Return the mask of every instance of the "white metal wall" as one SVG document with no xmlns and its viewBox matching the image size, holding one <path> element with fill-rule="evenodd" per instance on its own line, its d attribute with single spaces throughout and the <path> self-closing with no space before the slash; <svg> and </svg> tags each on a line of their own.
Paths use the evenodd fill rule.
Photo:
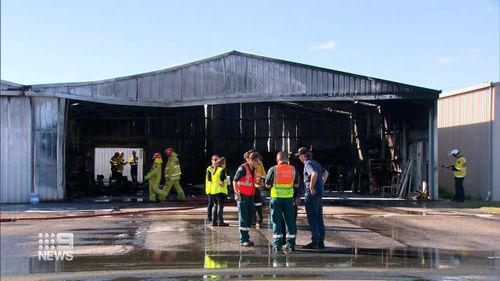
<svg viewBox="0 0 500 281">
<path fill-rule="evenodd" d="M 467 160 L 467 176 L 464 182 L 465 194 L 474 198 L 485 198 L 491 187 L 491 167 L 492 147 L 491 130 L 492 112 L 491 108 L 492 102 L 490 87 L 487 86 L 462 93 L 458 93 L 451 95 L 444 94 L 445 97 L 440 98 L 438 102 L 438 123 L 439 163 L 447 165 L 454 164 L 454 158 L 447 156 L 450 150 L 456 148 L 462 152 Z M 440 168 L 439 185 L 450 191 L 454 192 L 454 181 L 452 173 L 448 170 Z"/>
<path fill-rule="evenodd" d="M 104 175 L 104 181 L 108 183 L 111 173 L 110 166 L 109 162 L 115 152 L 124 152 L 124 159 L 126 163 L 131 155 L 132 157 L 132 151 L 135 150 L 139 159 L 137 180 L 141 183 L 143 180 L 143 148 L 133 148 L 115 147 L 112 148 L 95 148 L 94 157 L 94 177 L 96 178 L 97 175 Z M 130 165 L 128 164 L 124 166 L 123 176 L 127 176 L 128 180 L 131 181 L 130 170 Z"/>
<path fill-rule="evenodd" d="M 492 199 L 495 201 L 500 201 L 500 138 L 500 82 L 495 84 L 495 86 L 492 90 L 494 99 L 492 107 L 494 111 L 493 129 L 492 136 L 492 173 L 492 188 L 493 186 Z"/>
<path fill-rule="evenodd" d="M 17 203 L 28 202 L 32 186 L 32 125 L 31 102 L 29 97 L 19 97 L 1 96 L 0 99 L 0 132 L 0 141 L 1 145 L 0 156 L 0 203 Z"/>
</svg>

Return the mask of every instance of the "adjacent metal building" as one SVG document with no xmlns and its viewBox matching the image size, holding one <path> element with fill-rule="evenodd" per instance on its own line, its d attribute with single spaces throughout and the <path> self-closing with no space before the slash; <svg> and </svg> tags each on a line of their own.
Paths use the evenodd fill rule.
<svg viewBox="0 0 500 281">
<path fill-rule="evenodd" d="M 498 103 L 500 88 L 500 82 L 495 83 L 487 83 L 441 94 L 438 103 L 438 124 L 439 162 L 446 165 L 454 163 L 454 158 L 448 156 L 449 151 L 455 148 L 460 150 L 467 160 L 467 176 L 464 182 L 465 194 L 473 198 L 485 199 L 489 198 L 495 201 L 500 201 L 500 144 L 500 118 L 499 114 L 500 110 Z M 443 169 L 439 178 L 439 186 L 454 193 L 454 186 L 452 174 Z"/>
<path fill-rule="evenodd" d="M 93 82 L 34 85 L 25 86 L 2 81 L 1 104 L 1 203 L 28 202 L 30 192 L 38 193 L 42 201 L 63 200 L 66 196 L 69 167 L 73 168 L 68 159 L 74 156 L 71 147 L 83 149 L 78 159 L 89 158 L 90 149 L 104 145 L 111 147 L 145 147 L 145 156 L 160 148 L 167 139 L 176 146 L 194 171 L 205 165 L 199 158 L 232 144 L 231 154 L 240 154 L 233 161 L 240 161 L 242 144 L 270 153 L 281 149 L 292 150 L 304 143 L 314 144 L 316 148 L 327 150 L 354 138 L 349 130 L 340 141 L 341 128 L 363 120 L 362 130 L 355 135 L 379 135 L 380 139 L 391 138 L 391 143 L 387 149 L 391 151 L 392 158 L 404 165 L 418 141 L 421 155 L 421 178 L 429 183 L 432 198 L 437 198 L 437 99 L 440 91 L 354 74 L 233 51 L 218 56 L 154 72 Z M 122 121 L 131 116 L 145 120 L 140 126 L 141 137 L 127 137 L 116 141 L 107 133 L 117 128 L 110 124 L 100 133 L 90 132 L 96 128 L 88 128 L 88 124 L 105 123 L 99 121 L 99 116 L 107 118 L 119 116 Z M 378 116 L 381 112 L 392 117 L 392 123 Z M 307 139 L 302 132 L 313 129 L 315 133 Z M 401 145 L 397 149 L 393 146 L 396 140 Z M 170 132 L 156 135 L 151 131 Z M 129 131 L 135 130 L 137 118 Z M 112 134 L 130 134 L 119 131 Z M 150 164 L 147 156 L 144 165 Z"/>
</svg>

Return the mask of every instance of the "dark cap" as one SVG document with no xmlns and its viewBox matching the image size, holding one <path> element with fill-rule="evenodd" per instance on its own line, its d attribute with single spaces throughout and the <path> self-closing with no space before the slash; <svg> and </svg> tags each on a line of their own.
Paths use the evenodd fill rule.
<svg viewBox="0 0 500 281">
<path fill-rule="evenodd" d="M 295 156 L 303 155 L 308 154 L 310 153 L 309 149 L 306 147 L 303 147 L 299 148 L 297 153 L 295 153 Z"/>
</svg>

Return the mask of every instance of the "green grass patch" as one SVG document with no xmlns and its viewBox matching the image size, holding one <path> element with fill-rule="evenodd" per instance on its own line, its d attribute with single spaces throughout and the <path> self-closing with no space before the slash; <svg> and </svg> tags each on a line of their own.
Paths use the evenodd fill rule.
<svg viewBox="0 0 500 281">
<path fill-rule="evenodd" d="M 466 200 L 465 203 L 466 203 L 468 207 L 472 208 L 489 209 L 493 210 L 498 209 L 499 214 L 500 212 L 500 202 L 488 202 L 475 199 L 476 200 Z"/>
</svg>

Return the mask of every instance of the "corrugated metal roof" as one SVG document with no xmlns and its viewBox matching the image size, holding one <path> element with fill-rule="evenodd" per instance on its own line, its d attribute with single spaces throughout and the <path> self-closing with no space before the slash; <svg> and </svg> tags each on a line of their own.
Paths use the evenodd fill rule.
<svg viewBox="0 0 500 281">
<path fill-rule="evenodd" d="M 443 98 L 456 95 L 464 94 L 470 92 L 477 91 L 482 89 L 491 87 L 495 85 L 495 83 L 489 82 L 485 83 L 483 83 L 481 84 L 468 87 L 455 90 L 447 92 L 440 94 L 439 98 Z"/>
<path fill-rule="evenodd" d="M 4 80 L 0 80 L 0 84 L 1 90 L 8 90 L 8 89 L 24 87 L 24 85 L 8 81 Z"/>
<path fill-rule="evenodd" d="M 35 85 L 31 86 L 30 95 L 40 95 L 55 96 L 80 100 L 117 104 L 167 107 L 240 102 L 282 101 L 339 100 L 414 99 L 437 99 L 440 91 L 344 72 L 233 51 L 218 56 L 158 71 L 131 76 L 93 82 Z"/>
</svg>

